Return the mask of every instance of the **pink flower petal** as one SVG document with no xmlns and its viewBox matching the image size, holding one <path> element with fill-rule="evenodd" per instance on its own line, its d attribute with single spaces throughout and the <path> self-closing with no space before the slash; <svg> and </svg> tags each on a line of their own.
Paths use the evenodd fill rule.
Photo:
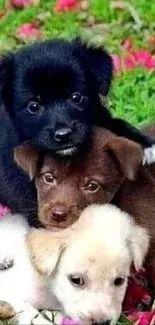
<svg viewBox="0 0 155 325">
<path fill-rule="evenodd" d="M 128 54 L 128 55 L 124 57 L 124 65 L 127 70 L 131 70 L 135 68 L 137 66 L 137 62 L 133 54 L 131 53 L 132 54 Z"/>
<path fill-rule="evenodd" d="M 155 311 L 151 311 L 149 312 L 136 312 L 128 316 L 129 320 L 133 322 L 135 323 L 133 324 L 140 325 L 151 325 L 155 324 Z"/>
<path fill-rule="evenodd" d="M 119 55 L 113 54 L 112 57 L 114 68 L 116 72 L 116 73 L 120 73 L 122 69 L 121 58 Z"/>
<path fill-rule="evenodd" d="M 58 0 L 56 3 L 54 10 L 55 12 L 60 13 L 58 12 L 68 11 L 72 10 L 77 9 L 79 2 L 79 0 Z"/>
<path fill-rule="evenodd" d="M 11 212 L 11 211 L 8 207 L 4 206 L 1 204 L 0 205 L 0 220 L 2 218 L 7 214 Z"/>
<path fill-rule="evenodd" d="M 145 64 L 147 61 L 151 56 L 152 55 L 148 52 L 144 50 L 140 50 L 133 52 L 134 57 L 138 64 L 142 65 L 146 65 Z"/>
<path fill-rule="evenodd" d="M 62 321 L 61 325 L 78 325 L 80 324 L 76 321 L 75 321 L 72 319 L 68 317 L 64 317 Z"/>
<path fill-rule="evenodd" d="M 41 32 L 39 28 L 36 24 L 32 23 L 27 23 L 22 25 L 17 29 L 16 33 L 16 37 L 20 40 L 28 39 L 29 38 L 36 39 L 40 39 L 41 37 Z"/>
<path fill-rule="evenodd" d="M 154 56 L 150 56 L 152 57 L 149 57 L 145 63 L 145 67 L 149 69 L 155 69 L 155 57 Z"/>
<path fill-rule="evenodd" d="M 132 39 L 127 39 L 123 41 L 122 44 L 123 48 L 128 51 L 131 51 L 129 50 L 133 49 L 133 44 L 131 40 Z"/>
</svg>

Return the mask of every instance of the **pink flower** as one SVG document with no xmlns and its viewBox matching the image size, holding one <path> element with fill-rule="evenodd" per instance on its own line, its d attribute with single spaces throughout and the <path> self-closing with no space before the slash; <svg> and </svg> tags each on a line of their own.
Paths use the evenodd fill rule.
<svg viewBox="0 0 155 325">
<path fill-rule="evenodd" d="M 129 320 L 133 322 L 135 323 L 133 324 L 140 325 L 154 325 L 155 323 L 155 310 L 153 310 L 149 312 L 136 312 L 128 316 Z"/>
<path fill-rule="evenodd" d="M 133 54 L 131 53 L 130 53 L 124 57 L 124 66 L 127 70 L 131 70 L 134 69 L 137 65 L 137 61 Z"/>
<path fill-rule="evenodd" d="M 0 220 L 2 218 L 7 214 L 11 212 L 11 211 L 8 207 L 4 206 L 1 204 L 0 205 Z"/>
<path fill-rule="evenodd" d="M 75 321 L 68 317 L 64 317 L 62 321 L 61 325 L 78 325 L 80 324 L 76 321 Z"/>
<path fill-rule="evenodd" d="M 119 55 L 113 54 L 112 57 L 114 68 L 116 72 L 116 73 L 120 73 L 122 69 L 122 65 L 121 58 Z"/>
<path fill-rule="evenodd" d="M 41 32 L 39 28 L 36 24 L 32 23 L 27 23 L 22 25 L 17 29 L 16 33 L 16 37 L 20 40 L 29 39 L 27 38 L 32 39 L 40 39 L 41 37 Z"/>
<path fill-rule="evenodd" d="M 11 0 L 10 3 L 11 6 L 17 8 L 23 9 L 24 8 L 30 7 L 30 6 L 39 4 L 39 0 Z"/>
<path fill-rule="evenodd" d="M 58 13 L 61 12 L 66 11 L 64 12 L 69 11 L 76 9 L 77 9 L 79 2 L 79 0 L 58 0 L 56 3 L 54 10 L 54 11 Z"/>
<path fill-rule="evenodd" d="M 133 48 L 133 44 L 131 40 L 132 39 L 127 39 L 122 42 L 122 46 L 125 50 L 129 51 Z"/>
</svg>

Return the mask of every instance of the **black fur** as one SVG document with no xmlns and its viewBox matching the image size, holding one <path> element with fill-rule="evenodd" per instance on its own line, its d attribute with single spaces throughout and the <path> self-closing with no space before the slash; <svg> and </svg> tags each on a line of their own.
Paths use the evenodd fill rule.
<svg viewBox="0 0 155 325">
<path fill-rule="evenodd" d="M 0 94 L 1 102 L 0 125 L 0 202 L 5 204 L 11 207 L 13 211 L 23 213 L 27 216 L 33 225 L 36 221 L 36 194 L 34 186 L 29 180 L 27 176 L 17 167 L 13 161 L 13 150 L 15 146 L 26 140 L 28 140 L 37 146 L 55 152 L 72 147 L 79 149 L 85 145 L 90 137 L 92 124 L 94 124 L 106 127 L 118 134 L 125 136 L 138 142 L 145 146 L 151 145 L 152 141 L 142 135 L 138 131 L 122 120 L 112 119 L 110 112 L 100 104 L 99 93 L 105 96 L 108 94 L 112 78 L 113 70 L 112 60 L 106 51 L 100 48 L 96 49 L 88 46 L 79 40 L 75 40 L 71 42 L 59 39 L 40 43 L 24 48 L 16 53 L 8 54 L 1 59 L 0 74 Z M 39 108 L 37 114 L 31 114 L 29 111 L 31 102 L 36 102 Z M 78 93 L 82 95 L 81 102 L 75 104 L 71 98 L 72 93 Z M 63 132 L 63 140 L 61 137 Z"/>
</svg>

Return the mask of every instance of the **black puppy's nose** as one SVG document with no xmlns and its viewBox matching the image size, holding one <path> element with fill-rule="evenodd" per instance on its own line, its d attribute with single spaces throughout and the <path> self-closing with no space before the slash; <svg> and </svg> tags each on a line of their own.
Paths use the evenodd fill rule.
<svg viewBox="0 0 155 325">
<path fill-rule="evenodd" d="M 68 127 L 59 129 L 55 132 L 55 137 L 56 141 L 61 142 L 66 142 L 70 140 L 73 132 L 72 133 L 72 129 Z"/>
</svg>

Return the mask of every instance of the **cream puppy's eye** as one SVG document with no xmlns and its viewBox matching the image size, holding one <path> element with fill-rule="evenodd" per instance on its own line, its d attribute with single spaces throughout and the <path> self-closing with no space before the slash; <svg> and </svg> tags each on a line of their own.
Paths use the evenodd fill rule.
<svg viewBox="0 0 155 325">
<path fill-rule="evenodd" d="M 120 286 L 124 284 L 125 280 L 125 277 L 117 277 L 114 281 L 114 285 L 116 286 Z"/>
<path fill-rule="evenodd" d="M 48 172 L 44 174 L 43 173 L 42 178 L 45 184 L 51 184 L 55 185 L 56 181 L 55 177 L 52 175 L 53 174 Z"/>
<path fill-rule="evenodd" d="M 83 276 L 79 275 L 69 275 L 68 278 L 71 284 L 76 287 L 83 287 L 85 284 L 85 280 Z"/>
</svg>

